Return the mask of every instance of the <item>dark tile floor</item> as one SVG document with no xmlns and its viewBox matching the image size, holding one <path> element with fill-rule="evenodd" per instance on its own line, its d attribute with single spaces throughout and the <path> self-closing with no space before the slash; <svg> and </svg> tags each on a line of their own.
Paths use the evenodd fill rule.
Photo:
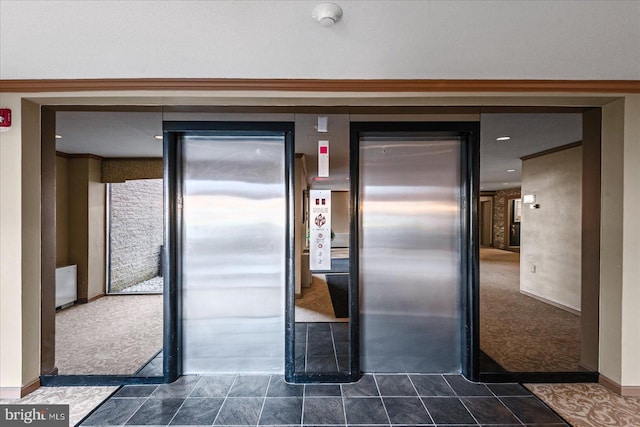
<svg viewBox="0 0 640 427">
<path fill-rule="evenodd" d="M 293 385 L 285 383 L 282 376 L 256 375 L 185 376 L 172 384 L 129 386 L 122 387 L 80 424 L 86 426 L 111 425 L 292 426 L 394 425 L 467 426 L 487 425 L 498 426 L 567 426 L 563 420 L 527 390 L 518 384 L 489 384 L 471 383 L 458 375 L 433 375 L 378 374 L 363 376 L 359 382 L 350 384 L 319 384 Z"/>
<path fill-rule="evenodd" d="M 349 323 L 327 322 L 313 322 L 305 323 L 301 322 L 295 324 L 295 371 L 301 373 L 325 373 L 348 372 L 349 364 Z"/>
<path fill-rule="evenodd" d="M 157 376 L 163 376 L 163 352 L 159 351 L 157 354 L 144 365 L 143 365 L 141 369 L 137 371 L 135 375 L 138 376 L 150 377 Z"/>
</svg>

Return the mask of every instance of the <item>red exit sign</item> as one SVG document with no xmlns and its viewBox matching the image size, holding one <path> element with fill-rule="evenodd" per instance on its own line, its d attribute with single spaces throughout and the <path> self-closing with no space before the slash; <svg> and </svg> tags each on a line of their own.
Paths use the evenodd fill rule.
<svg viewBox="0 0 640 427">
<path fill-rule="evenodd" d="M 11 110 L 9 109 L 4 108 L 0 108 L 0 127 L 7 127 L 7 128 L 11 126 Z"/>
</svg>

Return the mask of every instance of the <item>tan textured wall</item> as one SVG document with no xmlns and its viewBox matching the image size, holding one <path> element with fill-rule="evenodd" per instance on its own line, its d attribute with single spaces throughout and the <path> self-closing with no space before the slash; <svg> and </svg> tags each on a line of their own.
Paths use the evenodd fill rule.
<svg viewBox="0 0 640 427">
<path fill-rule="evenodd" d="M 505 220 L 508 210 L 506 204 L 506 199 L 520 197 L 520 188 L 512 188 L 510 189 L 500 190 L 495 193 L 493 200 L 493 246 L 500 249 L 507 249 L 505 237 Z"/>
<path fill-rule="evenodd" d="M 78 300 L 83 301 L 104 293 L 105 283 L 105 184 L 101 184 L 101 173 L 100 160 L 89 158 L 69 158 L 68 163 L 68 197 L 69 227 L 68 231 L 69 257 L 69 264 L 78 264 Z"/>
<path fill-rule="evenodd" d="M 68 209 L 68 159 L 57 155 L 56 160 L 56 266 L 59 267 L 69 265 L 69 253 L 68 236 L 69 232 Z"/>
<path fill-rule="evenodd" d="M 523 205 L 521 227 L 520 288 L 521 290 L 577 311 L 581 311 L 582 207 L 582 146 L 569 149 L 523 161 L 522 166 L 522 194 L 534 194 L 540 209 L 529 209 L 529 205 Z M 535 272 L 531 272 L 531 265 L 535 266 Z"/>
<path fill-rule="evenodd" d="M 350 200 L 348 191 L 332 191 L 331 206 L 332 215 L 331 220 L 332 230 L 336 233 L 349 233 L 349 204 Z"/>
<path fill-rule="evenodd" d="M 624 152 L 624 99 L 605 105 L 602 111 L 602 196 L 600 278 L 600 297 L 599 372 L 608 378 L 620 384 L 622 380 L 621 363 L 622 335 L 622 279 L 623 237 L 623 194 L 624 176 L 623 172 Z"/>
<path fill-rule="evenodd" d="M 87 199 L 88 203 L 88 236 L 89 240 L 88 247 L 88 297 L 89 299 L 105 293 L 105 278 L 106 218 L 106 185 L 101 182 L 101 161 L 93 158 L 88 160 L 88 195 Z"/>
<path fill-rule="evenodd" d="M 112 183 L 123 182 L 127 180 L 148 179 L 163 179 L 163 162 L 162 158 L 156 159 L 110 159 L 106 158 L 102 160 L 102 175 L 101 182 L 106 183 Z"/>
<path fill-rule="evenodd" d="M 22 181 L 22 258 L 21 262 L 22 274 L 22 327 L 25 332 L 22 336 L 22 349 L 23 355 L 27 355 L 22 362 L 22 384 L 28 384 L 38 379 L 40 374 L 40 360 L 39 353 L 40 347 L 41 291 L 40 287 L 41 275 L 41 257 L 40 253 L 41 239 L 41 217 L 40 213 L 41 199 L 41 173 L 32 173 L 41 169 L 40 108 L 37 104 L 22 100 Z"/>
</svg>

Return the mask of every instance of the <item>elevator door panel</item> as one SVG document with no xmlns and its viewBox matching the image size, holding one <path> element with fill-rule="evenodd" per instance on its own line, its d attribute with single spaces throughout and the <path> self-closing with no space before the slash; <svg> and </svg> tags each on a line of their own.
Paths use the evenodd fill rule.
<svg viewBox="0 0 640 427">
<path fill-rule="evenodd" d="M 183 214 L 182 222 L 183 366 L 184 374 L 231 373 L 253 372 L 260 373 L 283 373 L 284 365 L 285 222 L 286 218 L 284 171 L 284 136 L 270 137 L 187 136 L 183 138 L 182 172 Z"/>
<path fill-rule="evenodd" d="M 460 199 L 460 140 L 456 138 L 374 137 L 365 136 L 360 139 L 359 163 L 360 177 L 360 205 L 361 225 L 359 246 L 361 334 L 361 366 L 363 372 L 401 372 L 432 373 L 461 372 L 461 277 L 460 226 L 461 222 Z"/>
</svg>

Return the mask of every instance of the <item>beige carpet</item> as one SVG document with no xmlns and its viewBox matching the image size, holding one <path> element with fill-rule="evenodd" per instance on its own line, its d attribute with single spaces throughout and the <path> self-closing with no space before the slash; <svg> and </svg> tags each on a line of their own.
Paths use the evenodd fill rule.
<svg viewBox="0 0 640 427">
<path fill-rule="evenodd" d="M 337 318 L 336 319 L 325 275 L 323 274 L 313 274 L 311 286 L 307 288 L 302 287 L 302 296 L 295 301 L 295 322 L 345 322 L 349 319 Z"/>
<path fill-rule="evenodd" d="M 76 424 L 104 400 L 110 396 L 118 387 L 85 387 L 41 387 L 28 395 L 20 399 L 0 399 L 0 404 L 40 405 L 49 404 L 65 404 L 69 405 L 69 425 L 73 426 Z"/>
<path fill-rule="evenodd" d="M 575 427 L 600 427 L 607 426 L 636 427 L 640 426 L 640 398 L 624 398 L 615 394 L 599 384 L 526 384 L 528 388 L 548 405 Z"/>
<path fill-rule="evenodd" d="M 580 349 L 580 317 L 563 310 L 519 293 L 519 254 L 491 248 L 481 248 L 480 253 L 480 348 L 508 371 L 517 372 L 544 372 L 579 371 Z"/>
<path fill-rule="evenodd" d="M 122 296 L 107 296 L 87 304 L 76 305 L 56 313 L 56 365 L 61 375 L 79 374 L 94 375 L 133 374 L 162 348 L 163 324 L 163 310 L 162 295 L 126 295 Z"/>
</svg>

